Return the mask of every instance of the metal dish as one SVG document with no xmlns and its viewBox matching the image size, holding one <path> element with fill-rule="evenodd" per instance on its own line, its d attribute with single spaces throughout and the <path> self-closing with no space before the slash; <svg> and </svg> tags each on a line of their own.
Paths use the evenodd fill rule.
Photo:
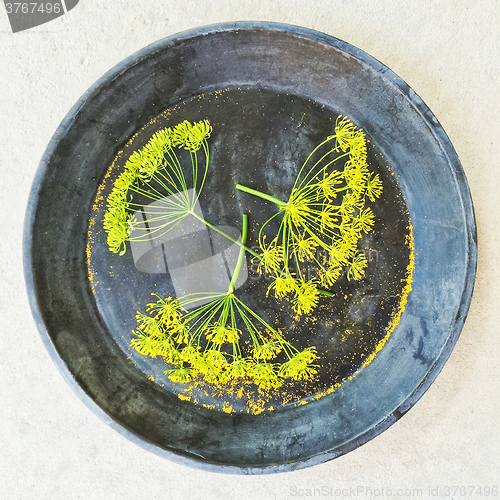
<svg viewBox="0 0 500 500">
<path fill-rule="evenodd" d="M 476 264 L 476 236 L 472 204 L 465 176 L 453 147 L 433 114 L 408 86 L 386 67 L 361 51 L 330 36 L 302 28 L 270 23 L 235 23 L 200 28 L 158 41 L 121 63 L 97 82 L 78 102 L 58 128 L 43 157 L 34 181 L 25 222 L 24 253 L 25 274 L 32 310 L 45 345 L 65 379 L 88 406 L 121 433 L 144 448 L 180 463 L 209 470 L 236 473 L 268 473 L 293 470 L 330 460 L 365 443 L 386 429 L 412 407 L 439 373 L 457 341 L 470 304 Z M 120 344 L 117 331 L 130 331 L 116 300 L 98 300 L 89 278 L 87 254 L 89 223 L 98 188 L 111 163 L 130 138 L 162 112 L 187 105 L 200 96 L 213 96 L 225 90 L 239 92 L 248 110 L 255 102 L 247 93 L 264 92 L 269 116 L 288 115 L 279 123 L 297 122 L 300 109 L 310 106 L 311 114 L 325 120 L 342 113 L 365 130 L 380 164 L 387 166 L 406 206 L 413 229 L 415 264 L 411 294 L 398 324 L 372 362 L 353 377 L 348 369 L 339 388 L 306 404 L 286 405 L 258 414 L 228 413 L 180 399 L 176 393 L 150 379 L 148 368 L 132 361 Z M 269 156 L 278 143 L 284 155 L 296 143 L 296 136 L 268 122 L 268 139 L 258 145 Z M 257 137 L 266 124 L 234 119 L 234 137 Z M 251 151 L 239 151 L 248 166 Z M 227 185 L 219 183 L 221 196 L 227 196 Z"/>
</svg>

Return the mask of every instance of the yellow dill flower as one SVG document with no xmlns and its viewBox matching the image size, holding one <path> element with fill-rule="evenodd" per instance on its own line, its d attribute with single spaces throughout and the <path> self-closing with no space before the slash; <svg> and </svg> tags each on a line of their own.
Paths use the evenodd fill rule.
<svg viewBox="0 0 500 500">
<path fill-rule="evenodd" d="M 364 271 L 367 266 L 367 261 L 365 256 L 362 252 L 358 252 L 348 264 L 348 269 L 347 276 L 350 281 L 352 279 L 357 280 L 361 279 L 364 274 Z"/>
<path fill-rule="evenodd" d="M 342 151 L 346 151 L 349 148 L 354 134 L 355 128 L 351 121 L 347 117 L 343 116 L 339 116 L 336 121 L 335 130 L 335 137 L 338 145 Z"/>
<path fill-rule="evenodd" d="M 240 336 L 241 332 L 237 329 L 227 325 L 217 323 L 209 328 L 206 337 L 210 340 L 217 345 L 221 345 L 225 343 L 230 343 L 237 342 Z"/>
<path fill-rule="evenodd" d="M 207 368 L 204 374 L 204 379 L 208 382 L 214 384 L 224 382 L 227 378 L 227 368 L 228 364 L 222 365 L 216 365 L 212 364 L 207 360 Z M 216 352 L 215 350 L 211 352 Z"/>
<path fill-rule="evenodd" d="M 206 375 L 210 372 L 211 368 L 207 362 L 204 356 L 198 352 L 195 354 L 191 352 L 191 356 L 188 362 L 192 365 L 193 373 L 198 373 L 202 375 Z"/>
<path fill-rule="evenodd" d="M 253 357 L 258 360 L 269 360 L 273 358 L 281 351 L 281 347 L 279 343 L 270 341 L 259 345 L 255 345 L 253 351 Z"/>
<path fill-rule="evenodd" d="M 370 232 L 374 224 L 375 220 L 375 216 L 371 208 L 368 207 L 360 213 L 354 222 L 354 225 L 359 227 L 361 231 L 366 233 Z"/>
<path fill-rule="evenodd" d="M 117 179 L 114 184 L 114 189 L 108 198 L 108 206 L 112 204 L 113 196 L 118 196 L 123 197 L 126 201 L 126 192 L 134 183 L 138 177 L 138 168 L 135 172 L 130 169 L 127 169 L 128 162 L 125 167 L 126 169 Z M 134 155 L 138 153 L 135 151 Z"/>
<path fill-rule="evenodd" d="M 110 250 L 111 251 L 120 255 L 124 255 L 126 250 L 126 242 L 129 236 L 128 227 L 128 223 L 119 220 L 111 223 L 113 227 L 108 230 L 107 243 Z"/>
<path fill-rule="evenodd" d="M 323 172 L 323 178 L 317 184 L 317 199 L 325 198 L 330 201 L 337 196 L 338 190 L 336 186 L 340 185 L 342 182 L 342 177 L 343 175 L 341 171 L 335 170 L 328 175 L 326 171 Z"/>
<path fill-rule="evenodd" d="M 184 348 L 180 353 L 181 359 L 183 362 L 190 363 L 194 365 L 195 363 L 195 359 L 196 361 L 199 356 L 199 346 L 195 346 L 195 345 L 190 344 Z"/>
<path fill-rule="evenodd" d="M 186 140 L 186 149 L 192 152 L 196 151 L 200 148 L 204 141 L 210 137 L 212 130 L 212 128 L 208 120 L 202 120 L 202 121 L 195 123 L 191 129 Z"/>
<path fill-rule="evenodd" d="M 254 383 L 263 389 L 269 389 L 279 387 L 282 383 L 277 374 L 274 370 L 274 365 L 269 363 L 263 362 L 257 362 L 251 369 L 248 374 L 250 376 L 253 378 Z"/>
<path fill-rule="evenodd" d="M 342 268 L 338 265 L 331 265 L 326 268 L 322 268 L 320 271 L 320 281 L 323 286 L 330 286 L 338 280 L 342 273 Z"/>
<path fill-rule="evenodd" d="M 185 120 L 178 124 L 173 128 L 172 133 L 172 142 L 173 146 L 179 147 L 183 147 L 185 145 L 191 129 L 193 125 L 189 121 Z"/>
<path fill-rule="evenodd" d="M 139 169 L 139 177 L 145 181 L 151 179 L 160 167 L 163 166 L 164 156 L 163 154 L 158 152 L 153 149 L 147 144 L 141 152 L 139 153 L 141 157 L 141 163 Z"/>
<path fill-rule="evenodd" d="M 347 239 L 347 237 L 343 237 L 345 238 L 340 242 L 339 247 L 340 252 L 345 256 L 345 263 L 347 264 L 348 259 L 353 255 L 356 249 L 357 237 L 354 239 Z"/>
<path fill-rule="evenodd" d="M 248 358 L 239 357 L 235 358 L 228 368 L 228 372 L 232 378 L 241 378 L 246 377 L 252 368 L 253 364 L 252 360 Z"/>
<path fill-rule="evenodd" d="M 346 177 L 347 184 L 348 188 L 352 191 L 357 198 L 360 198 L 363 194 L 366 188 L 368 175 L 367 171 L 362 168 L 353 168 Z"/>
<path fill-rule="evenodd" d="M 292 308 L 298 315 L 307 314 L 314 308 L 316 307 L 319 299 L 319 292 L 315 283 L 311 281 L 307 283 L 304 279 L 299 280 L 297 288 L 295 290 L 295 296 L 292 301 Z"/>
<path fill-rule="evenodd" d="M 265 240 L 265 235 L 263 240 L 260 245 L 261 250 L 260 259 L 257 269 L 259 273 L 266 272 L 271 272 L 279 268 L 283 260 L 283 248 L 277 244 L 276 238 L 268 245 L 266 247 Z"/>
<path fill-rule="evenodd" d="M 139 151 L 134 151 L 131 155 L 127 161 L 125 165 L 125 172 L 123 173 L 128 173 L 129 175 L 134 177 L 134 181 L 139 175 L 139 171 L 141 164 L 142 158 Z"/>
<path fill-rule="evenodd" d="M 355 211 L 355 203 L 357 200 L 351 196 L 351 193 L 347 193 L 342 200 L 341 204 L 338 208 L 339 213 L 344 217 L 350 217 Z"/>
<path fill-rule="evenodd" d="M 312 237 L 308 238 L 304 238 L 304 234 L 297 237 L 290 247 L 291 252 L 296 254 L 297 258 L 302 262 L 306 260 L 312 260 L 315 254 L 316 250 L 318 246 L 318 242 Z"/>
<path fill-rule="evenodd" d="M 338 221 L 336 217 L 336 213 L 335 208 L 331 205 L 326 205 L 326 204 L 322 206 L 321 211 L 319 215 L 320 225 L 320 231 L 324 231 L 326 230 L 335 228 Z"/>
<path fill-rule="evenodd" d="M 380 197 L 382 190 L 382 183 L 379 177 L 379 174 L 376 174 L 374 177 L 369 179 L 367 183 L 366 190 L 366 194 L 370 200 L 370 201 L 374 202 L 376 198 Z"/>
<path fill-rule="evenodd" d="M 108 208 L 104 216 L 103 226 L 107 234 L 107 242 L 109 247 L 112 252 L 122 255 L 125 253 L 125 243 L 128 239 L 130 232 L 128 221 L 129 216 L 127 212 L 128 206 L 126 193 L 127 187 L 115 187 L 108 197 Z"/>
<path fill-rule="evenodd" d="M 107 240 L 110 251 L 123 255 L 126 250 L 126 242 L 132 238 L 137 241 L 147 236 L 132 234 L 137 221 L 126 223 L 141 206 L 133 194 L 142 195 L 153 201 L 163 200 L 168 195 L 185 192 L 191 187 L 199 195 L 205 181 L 209 160 L 209 152 L 206 140 L 210 135 L 212 129 L 207 119 L 194 124 L 184 121 L 172 129 L 168 128 L 156 132 L 144 147 L 132 153 L 125 165 L 124 171 L 114 183 L 113 188 L 107 199 L 107 207 L 104 216 L 104 228 L 108 236 Z M 187 216 L 193 208 L 191 204 L 196 202 L 197 197 L 191 199 L 180 196 L 176 202 L 170 201 L 170 205 L 176 205 L 176 210 L 166 210 L 163 214 L 158 212 L 161 225 L 147 235 L 148 240 L 154 232 L 156 237 L 161 236 L 176 226 L 179 216 Z M 189 150 L 191 163 L 189 171 L 193 172 L 192 178 L 193 186 L 188 187 L 183 168 L 173 149 L 174 145 Z M 203 146 L 206 162 L 200 163 L 196 152 Z M 159 185 L 151 190 L 144 185 L 156 180 Z M 203 169 L 200 176 L 199 169 Z"/>
<path fill-rule="evenodd" d="M 191 340 L 190 330 L 188 325 L 185 323 L 179 323 L 174 324 L 170 326 L 171 335 L 175 335 L 175 342 L 179 344 L 189 344 Z"/>
<path fill-rule="evenodd" d="M 139 324 L 138 327 L 141 330 L 145 332 L 153 335 L 157 335 L 161 334 L 160 325 L 156 319 L 151 317 L 148 315 L 141 313 L 138 310 L 136 314 L 136 319 Z"/>
<path fill-rule="evenodd" d="M 355 129 L 349 141 L 349 154 L 351 159 L 362 162 L 366 161 L 367 153 L 366 140 L 364 132 L 360 129 Z"/>
<path fill-rule="evenodd" d="M 162 299 L 157 296 L 159 300 L 155 303 L 151 303 L 147 304 L 147 312 L 155 314 L 154 318 L 163 326 L 173 333 L 179 333 L 184 331 L 185 327 L 181 322 L 182 319 L 181 308 L 177 300 L 170 297 Z"/>
<path fill-rule="evenodd" d="M 355 192 L 351 191 L 349 191 L 345 194 L 344 199 L 346 200 L 346 204 L 358 209 L 362 209 L 363 208 L 365 203 L 364 199 Z"/>
<path fill-rule="evenodd" d="M 182 147 L 192 152 L 197 151 L 201 146 L 204 140 L 210 136 L 212 129 L 208 120 L 204 120 L 197 123 L 192 124 L 186 120 L 174 127 L 172 135 L 172 144 L 178 147 Z"/>
<path fill-rule="evenodd" d="M 205 359 L 209 367 L 212 367 L 220 371 L 227 368 L 228 363 L 223 353 L 218 350 L 210 349 L 205 354 Z"/>
<path fill-rule="evenodd" d="M 355 247 L 361 236 L 362 230 L 362 226 L 358 222 L 358 218 L 353 218 L 349 226 L 348 230 L 343 233 L 343 237 L 346 243 L 351 243 L 351 245 Z"/>
<path fill-rule="evenodd" d="M 337 242 L 330 247 L 328 256 L 330 263 L 330 265 L 335 266 L 343 266 L 347 261 L 350 256 L 348 251 L 346 253 L 346 247 L 342 245 Z M 350 244 L 349 247 L 350 250 Z"/>
<path fill-rule="evenodd" d="M 170 338 L 165 337 L 155 339 L 154 344 L 154 353 L 161 356 L 165 358 L 170 358 L 172 349 L 175 349 L 174 345 Z"/>
<path fill-rule="evenodd" d="M 125 214 L 128 207 L 127 196 L 126 190 L 129 188 L 126 185 L 128 181 L 120 182 L 123 177 L 119 177 L 115 183 L 115 186 L 114 188 L 108 197 L 108 208 L 112 213 L 121 212 Z M 116 186 L 117 182 L 119 186 Z"/>
<path fill-rule="evenodd" d="M 192 372 L 191 368 L 187 367 L 178 367 L 173 369 L 167 370 L 164 373 L 169 376 L 172 381 L 180 383 L 186 383 L 192 381 Z"/>
<path fill-rule="evenodd" d="M 138 337 L 131 340 L 131 344 L 137 352 L 143 355 L 147 356 L 156 357 L 155 346 L 155 342 L 153 337 L 140 331 L 133 331 L 132 333 Z"/>
<path fill-rule="evenodd" d="M 279 374 L 284 377 L 289 377 L 295 380 L 301 380 L 310 378 L 310 377 L 318 372 L 314 369 L 318 365 L 310 365 L 316 358 L 316 347 L 310 347 L 296 354 L 280 367 Z"/>
<path fill-rule="evenodd" d="M 173 347 L 168 351 L 166 356 L 163 356 L 166 362 L 171 364 L 178 365 L 182 363 L 181 353 L 177 348 Z"/>
<path fill-rule="evenodd" d="M 163 150 L 165 152 L 171 149 L 173 144 L 172 143 L 172 129 L 169 127 L 160 130 L 155 133 L 152 138 L 150 142 L 155 148 Z"/>
<path fill-rule="evenodd" d="M 150 180 L 159 169 L 164 168 L 165 164 L 165 153 L 172 148 L 172 130 L 168 128 L 159 131 L 155 133 L 142 150 L 134 152 L 126 166 L 130 172 L 134 173 L 144 181 Z"/>
<path fill-rule="evenodd" d="M 275 297 L 280 299 L 284 297 L 295 290 L 296 286 L 296 280 L 289 274 L 284 275 L 280 275 L 276 277 L 269 287 L 267 294 L 273 287 L 274 289 Z"/>
</svg>

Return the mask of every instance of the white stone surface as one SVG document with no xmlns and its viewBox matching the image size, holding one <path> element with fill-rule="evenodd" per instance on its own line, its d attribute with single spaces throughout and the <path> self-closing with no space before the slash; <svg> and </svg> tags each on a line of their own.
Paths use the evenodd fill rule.
<svg viewBox="0 0 500 500">
<path fill-rule="evenodd" d="M 500 396 L 500 339 L 497 316 L 500 300 L 500 279 L 498 218 L 500 183 L 500 2 L 496 0 L 348 0 L 342 1 L 312 0 L 228 0 L 221 2 L 202 0 L 152 0 L 126 1 L 83 0 L 65 16 L 29 31 L 12 34 L 4 7 L 0 4 L 0 190 L 4 208 L 2 235 L 0 239 L 0 499 L 240 499 L 334 498 L 335 489 L 346 489 L 344 498 L 372 498 L 384 488 L 393 490 L 392 498 L 417 498 L 421 488 L 422 498 L 486 498 L 481 496 L 446 495 L 446 486 L 500 487 Z M 278 475 L 242 477 L 201 472 L 160 459 L 129 442 L 88 410 L 61 378 L 41 342 L 29 310 L 22 273 L 21 248 L 23 220 L 30 185 L 42 153 L 60 121 L 83 92 L 107 70 L 138 49 L 165 36 L 200 25 L 237 20 L 255 20 L 285 22 L 316 29 L 345 40 L 379 59 L 405 80 L 434 112 L 455 146 L 466 173 L 474 201 L 478 226 L 479 260 L 474 298 L 465 327 L 453 354 L 434 384 L 410 412 L 383 434 L 362 447 L 334 461 L 305 470 Z"/>
</svg>

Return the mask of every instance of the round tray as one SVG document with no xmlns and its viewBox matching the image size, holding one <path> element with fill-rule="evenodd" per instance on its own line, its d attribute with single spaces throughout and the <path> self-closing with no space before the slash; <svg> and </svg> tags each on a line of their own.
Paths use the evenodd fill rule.
<svg viewBox="0 0 500 500">
<path fill-rule="evenodd" d="M 263 473 L 286 471 L 314 465 L 344 454 L 378 435 L 412 407 L 439 373 L 457 341 L 470 304 L 476 265 L 476 237 L 472 203 L 463 171 L 451 143 L 431 111 L 401 79 L 369 55 L 337 39 L 308 29 L 279 24 L 246 22 L 203 27 L 161 40 L 120 63 L 85 93 L 58 128 L 43 157 L 34 180 L 25 223 L 24 266 L 30 303 L 43 341 L 64 378 L 91 409 L 129 439 L 162 456 L 187 465 L 220 472 Z M 208 182 L 212 196 L 204 208 L 223 225 L 238 226 L 238 210 L 229 208 L 235 192 L 230 174 L 237 174 L 248 183 L 271 183 L 277 192 L 287 191 L 287 176 L 336 116 L 345 115 L 365 131 L 373 161 L 384 171 L 401 210 L 383 206 L 384 231 L 379 232 L 388 260 L 407 262 L 408 254 L 392 256 L 405 227 L 411 227 L 412 288 L 393 327 L 367 364 L 345 368 L 333 390 L 303 394 L 290 404 L 264 406 L 257 412 L 232 411 L 183 396 L 171 385 L 159 382 L 156 367 L 127 352 L 131 321 L 121 304 L 139 304 L 148 286 L 159 281 L 156 273 L 143 273 L 152 279 L 137 279 L 131 259 L 118 270 L 98 248 L 102 232 L 91 232 L 96 216 L 96 199 L 114 163 L 135 135 L 160 117 L 204 118 L 207 113 L 213 121 L 215 158 Z M 370 306 L 363 307 L 359 291 L 356 311 L 344 303 L 353 318 L 376 316 Z M 375 298 L 384 281 L 374 276 L 362 293 Z M 281 166 L 273 175 L 263 173 L 262 158 Z M 304 127 L 303 140 L 297 147 L 298 127 Z M 328 339 L 330 331 L 318 328 L 318 335 Z M 106 262 L 96 279 L 94 266 Z M 263 289 L 253 288 L 251 293 L 263 296 Z M 128 285 L 119 288 L 116 276 Z M 252 206 L 257 221 L 259 207 Z"/>
</svg>

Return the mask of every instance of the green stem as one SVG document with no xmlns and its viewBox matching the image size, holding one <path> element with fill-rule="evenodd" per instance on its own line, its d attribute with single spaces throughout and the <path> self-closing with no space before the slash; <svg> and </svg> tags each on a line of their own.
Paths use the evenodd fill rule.
<svg viewBox="0 0 500 500">
<path fill-rule="evenodd" d="M 240 241 L 234 238 L 224 231 L 216 226 L 207 221 L 202 217 L 192 210 L 188 212 L 201 222 L 228 239 L 234 243 L 238 245 L 245 250 L 255 257 L 260 258 L 258 254 L 254 251 L 245 245 Z"/>
<path fill-rule="evenodd" d="M 238 258 L 236 265 L 236 267 L 231 280 L 228 292 L 229 294 L 234 292 L 235 287 L 241 267 L 245 253 L 244 247 L 240 247 Z M 242 230 L 241 241 L 243 245 L 245 245 L 247 236 L 248 224 L 248 218 L 247 214 L 243 214 L 242 221 Z"/>
<path fill-rule="evenodd" d="M 234 238 L 221 229 L 207 221 L 202 217 L 193 211 L 189 212 L 201 222 L 236 244 L 240 246 L 240 248 L 245 250 L 255 257 L 261 259 L 259 255 L 248 247 L 242 242 Z M 283 206 L 287 204 L 273 197 L 238 184 L 236 187 L 241 190 L 261 197 L 279 205 Z M 331 297 L 335 295 L 328 291 L 322 289 L 318 289 L 319 294 Z M 244 224 L 247 224 L 246 220 L 247 216 L 245 213 L 244 218 Z M 241 254 L 241 250 L 238 260 L 239 261 Z M 246 238 L 246 229 L 245 231 L 245 240 Z M 242 232 L 242 239 L 243 237 L 243 230 Z"/>
<path fill-rule="evenodd" d="M 280 200 L 274 197 L 269 195 L 245 186 L 238 184 L 237 183 L 236 188 L 238 190 L 249 193 L 264 199 L 272 202 L 280 206 L 280 207 L 284 207 L 287 206 L 287 203 Z"/>
</svg>

